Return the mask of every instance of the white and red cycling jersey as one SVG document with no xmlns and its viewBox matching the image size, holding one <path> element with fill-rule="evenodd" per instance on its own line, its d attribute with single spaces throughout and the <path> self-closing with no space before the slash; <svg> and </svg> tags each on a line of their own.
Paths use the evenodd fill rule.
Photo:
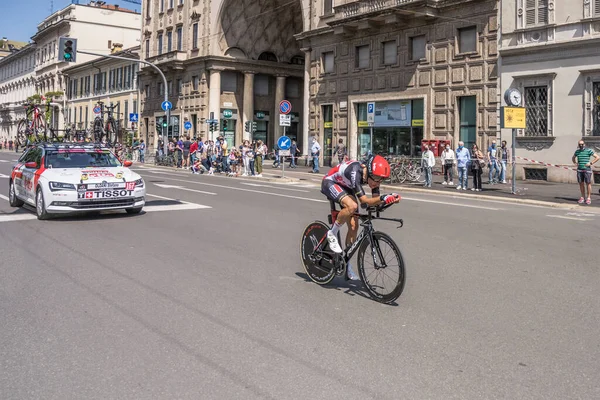
<svg viewBox="0 0 600 400">
<path fill-rule="evenodd" d="M 363 180 L 363 167 L 359 161 L 345 161 L 330 170 L 327 175 L 323 179 L 323 181 L 330 181 L 335 183 L 350 192 L 357 197 L 361 197 L 365 195 L 362 185 L 364 184 Z"/>
</svg>

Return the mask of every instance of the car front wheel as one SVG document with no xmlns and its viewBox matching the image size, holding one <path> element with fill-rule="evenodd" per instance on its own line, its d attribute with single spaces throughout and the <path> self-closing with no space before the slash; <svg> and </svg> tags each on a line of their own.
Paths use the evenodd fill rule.
<svg viewBox="0 0 600 400">
<path fill-rule="evenodd" d="M 11 181 L 9 187 L 9 203 L 11 207 L 20 207 L 25 203 L 19 199 L 16 194 L 16 189 L 14 181 Z"/>
<path fill-rule="evenodd" d="M 41 188 L 38 187 L 36 194 L 36 211 L 37 217 L 39 220 L 43 220 L 48 219 L 48 214 L 46 210 L 45 204 L 42 191 Z"/>
</svg>

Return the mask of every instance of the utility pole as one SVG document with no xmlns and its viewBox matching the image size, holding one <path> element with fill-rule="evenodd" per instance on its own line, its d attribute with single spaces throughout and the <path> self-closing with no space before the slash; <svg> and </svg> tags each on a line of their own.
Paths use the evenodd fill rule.
<svg viewBox="0 0 600 400">
<path fill-rule="evenodd" d="M 102 54 L 84 51 L 81 50 L 77 50 L 77 53 L 96 56 L 116 59 L 139 63 L 151 66 L 153 68 L 159 73 L 162 78 L 164 87 L 164 101 L 168 101 L 168 87 L 166 78 L 163 72 L 155 65 L 149 62 L 142 60 L 119 56 Z M 163 128 L 162 137 L 163 135 L 163 147 L 164 155 L 168 155 L 168 132 L 170 124 L 170 109 L 166 110 L 167 123 L 166 132 Z"/>
</svg>

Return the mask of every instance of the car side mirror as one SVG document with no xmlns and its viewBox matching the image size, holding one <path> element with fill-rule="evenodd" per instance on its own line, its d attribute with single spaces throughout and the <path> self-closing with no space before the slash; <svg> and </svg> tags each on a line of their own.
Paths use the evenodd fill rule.
<svg viewBox="0 0 600 400">
<path fill-rule="evenodd" d="M 30 168 L 34 169 L 38 167 L 37 162 L 31 161 L 33 162 L 26 162 L 25 165 L 26 168 Z"/>
<path fill-rule="evenodd" d="M 133 162 L 129 160 L 125 160 L 127 161 L 124 161 L 124 167 L 129 167 L 133 165 Z"/>
</svg>

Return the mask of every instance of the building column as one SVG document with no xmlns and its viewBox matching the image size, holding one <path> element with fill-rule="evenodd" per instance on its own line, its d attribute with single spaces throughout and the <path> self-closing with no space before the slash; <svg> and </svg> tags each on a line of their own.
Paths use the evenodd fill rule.
<svg viewBox="0 0 600 400">
<path fill-rule="evenodd" d="M 273 121 L 275 127 L 274 131 L 274 142 L 269 144 L 269 147 L 273 148 L 279 137 L 283 135 L 283 128 L 279 124 L 279 105 L 281 101 L 285 99 L 285 92 L 286 76 L 280 76 L 276 76 L 275 101 L 275 111 Z"/>
<path fill-rule="evenodd" d="M 302 127 L 302 154 L 305 155 L 309 154 L 309 141 L 310 111 L 310 82 L 311 60 L 311 49 L 303 49 L 305 56 L 305 65 L 303 87 L 303 104 Z"/>
<path fill-rule="evenodd" d="M 245 132 L 246 121 L 252 123 L 254 119 L 254 72 L 244 72 L 244 80 L 243 103 L 243 116 L 242 120 L 243 140 L 251 140 L 251 136 L 249 132 Z"/>
<path fill-rule="evenodd" d="M 220 120 L 220 105 L 221 85 L 221 81 L 220 70 L 212 69 L 210 70 L 209 91 L 209 117 L 212 112 L 215 119 Z M 210 131 L 206 139 L 215 140 L 218 135 L 216 132 L 213 132 L 212 137 L 208 137 L 210 135 Z M 220 122 L 219 120 L 219 129 L 221 129 Z"/>
</svg>

